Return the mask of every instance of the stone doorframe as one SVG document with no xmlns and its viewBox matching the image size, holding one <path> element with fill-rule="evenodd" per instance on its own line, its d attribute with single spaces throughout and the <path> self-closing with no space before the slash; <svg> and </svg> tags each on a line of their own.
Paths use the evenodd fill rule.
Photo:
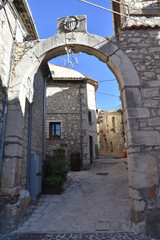
<svg viewBox="0 0 160 240">
<path fill-rule="evenodd" d="M 23 115 L 24 117 L 26 98 L 31 102 L 32 102 L 34 92 L 33 85 L 34 77 L 40 65 L 55 57 L 66 54 L 65 48 L 66 46 L 71 47 L 75 53 L 82 52 L 87 54 L 96 56 L 101 61 L 107 64 L 116 77 L 120 87 L 121 96 L 123 108 L 123 114 L 126 138 L 127 142 L 127 147 L 129 166 L 129 191 L 131 207 L 131 220 L 138 226 L 144 226 L 146 204 L 144 199 L 142 199 L 141 190 L 153 188 L 159 184 L 156 160 L 147 153 L 141 152 L 137 153 L 136 149 L 144 145 L 150 146 L 158 144 L 157 141 L 160 141 L 160 137 L 158 136 L 154 139 L 149 140 L 150 131 L 138 131 L 134 129 L 134 126 L 136 119 L 148 117 L 149 113 L 147 108 L 142 108 L 140 88 L 141 88 L 140 79 L 134 66 L 127 56 L 119 47 L 115 38 L 104 38 L 96 35 L 90 34 L 83 28 L 76 28 L 76 30 L 68 29 L 65 28 L 64 31 L 58 31 L 57 35 L 44 40 L 37 40 L 29 42 L 25 42 L 21 48 L 23 47 L 24 52 L 17 63 L 15 63 L 13 74 L 14 79 L 11 83 L 9 94 L 9 99 L 11 103 L 8 110 L 8 125 L 9 127 L 9 118 L 15 119 L 14 128 L 8 127 L 9 129 L 6 133 L 6 140 L 12 135 L 12 143 L 14 138 L 19 141 L 18 144 L 13 144 L 11 146 L 16 157 L 12 159 L 12 170 L 6 180 L 5 172 L 7 168 L 10 168 L 8 159 L 4 159 L 3 163 L 2 178 L 2 191 L 6 194 L 17 194 L 20 189 L 20 168 L 22 156 L 22 147 L 21 142 L 24 124 Z M 10 147 L 8 143 L 7 148 Z"/>
</svg>

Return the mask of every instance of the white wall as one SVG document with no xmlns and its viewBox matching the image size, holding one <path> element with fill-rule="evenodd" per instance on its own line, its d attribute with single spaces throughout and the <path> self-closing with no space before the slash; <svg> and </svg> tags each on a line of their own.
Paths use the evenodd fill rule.
<svg viewBox="0 0 160 240">
<path fill-rule="evenodd" d="M 97 131 L 96 114 L 96 103 L 95 88 L 94 86 L 88 83 L 87 84 L 87 98 L 88 106 L 88 110 L 91 111 L 91 124 L 89 121 L 88 125 L 89 123 L 89 136 L 92 136 L 93 140 L 93 159 L 97 158 L 96 157 L 96 150 L 95 150 L 97 147 Z"/>
</svg>

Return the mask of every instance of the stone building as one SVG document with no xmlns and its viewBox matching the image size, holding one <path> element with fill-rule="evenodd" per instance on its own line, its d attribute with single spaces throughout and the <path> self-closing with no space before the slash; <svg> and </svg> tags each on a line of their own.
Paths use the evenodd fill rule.
<svg viewBox="0 0 160 240">
<path fill-rule="evenodd" d="M 27 155 L 30 159 L 31 151 L 41 157 L 43 147 L 44 125 L 38 124 L 44 122 L 43 114 L 43 101 L 38 98 L 43 95 L 44 76 L 49 78 L 49 70 L 45 67 L 48 61 L 55 57 L 66 54 L 65 47 L 69 46 L 74 53 L 81 52 L 96 56 L 99 60 L 106 63 L 116 77 L 119 84 L 122 102 L 123 116 L 126 139 L 128 159 L 128 167 L 131 220 L 136 232 L 145 232 L 153 236 L 160 236 L 160 228 L 159 230 L 160 218 L 159 212 L 160 206 L 160 172 L 159 168 L 160 162 L 160 70 L 159 66 L 160 52 L 160 11 L 159 0 L 155 1 L 137 0 L 125 0 L 125 6 L 124 1 L 112 2 L 113 14 L 113 21 L 115 37 L 101 37 L 87 32 L 86 23 L 86 16 L 74 16 L 58 19 L 57 34 L 47 39 L 40 40 L 37 35 L 30 12 L 25 0 L 18 0 L 11 3 L 6 4 L 5 7 L 0 9 L 0 18 L 1 22 L 0 27 L 0 55 L 2 55 L 0 68 L 2 97 L 0 106 L 1 110 L 1 129 L 4 129 L 2 123 L 4 123 L 6 131 L 1 133 L 1 158 L 0 162 L 1 184 L 0 188 L 1 200 L 1 217 L 4 227 L 8 226 L 8 230 L 16 226 L 28 203 L 29 195 L 27 188 L 27 179 L 26 174 L 29 163 Z M 28 110 L 34 106 L 42 111 L 35 116 L 36 120 L 33 119 L 36 111 Z M 28 131 L 29 127 L 30 119 L 32 119 L 32 134 Z M 18 24 L 16 24 L 15 14 L 18 14 Z M 32 40 L 29 41 L 28 33 L 32 35 Z M 5 113 L 7 112 L 7 121 L 5 121 Z M 124 14 L 120 16 L 114 12 L 116 12 Z M 33 136 L 39 143 L 33 141 Z M 6 102 L 8 107 L 3 109 Z M 16 39 L 12 33 L 16 32 Z M 12 50 L 15 49 L 13 58 Z M 104 27 L 108 23 L 102 23 Z M 2 100 L 7 97 L 4 103 Z M 5 2 L 0 1 L 0 5 Z M 37 81 L 38 76 L 41 80 Z M 86 159 L 86 163 L 90 162 Z"/>
<path fill-rule="evenodd" d="M 122 112 L 121 110 L 113 111 L 101 110 L 98 112 L 97 121 L 98 135 L 99 151 L 99 155 L 104 155 L 123 156 L 123 153 L 125 149 L 124 134 L 123 121 L 122 116 Z"/>
<path fill-rule="evenodd" d="M 21 107 L 18 102 L 18 98 L 14 96 L 13 88 L 12 84 L 15 83 L 15 76 L 13 73 L 17 63 L 27 49 L 28 40 L 37 42 L 39 37 L 27 1 L 23 0 L 18 0 L 16 1 L 5 4 L 6 1 L 0 1 L 1 8 L 0 9 L 0 181 L 0 232 L 8 232 L 16 227 L 25 211 L 30 201 L 31 174 L 30 169 L 31 159 L 35 156 L 41 160 L 43 154 L 44 136 L 44 123 L 43 125 L 44 113 L 43 109 L 44 101 L 44 80 L 50 73 L 49 68 L 47 68 L 47 64 L 37 70 L 36 74 L 28 76 L 27 81 L 29 91 L 27 95 L 23 92 L 20 94 L 25 95 L 25 111 L 22 113 Z M 23 120 L 21 121 L 18 115 L 20 113 Z M 21 83 L 16 82 L 17 87 Z M 16 139 L 12 138 L 16 133 Z M 32 85 L 33 78 L 35 83 Z M 33 94 L 33 85 L 34 87 L 34 97 Z"/>
<path fill-rule="evenodd" d="M 76 150 L 81 153 L 81 157 L 82 165 L 85 164 L 86 160 L 89 159 L 92 161 L 96 157 L 97 145 L 97 135 L 96 118 L 96 114 L 95 93 L 98 87 L 98 82 L 72 69 L 67 68 L 49 64 L 50 69 L 52 74 L 52 79 L 47 80 L 46 93 L 46 154 L 53 155 L 53 150 L 59 148 L 61 144 L 66 144 L 66 159 L 69 164 L 69 161 L 71 152 Z"/>
</svg>

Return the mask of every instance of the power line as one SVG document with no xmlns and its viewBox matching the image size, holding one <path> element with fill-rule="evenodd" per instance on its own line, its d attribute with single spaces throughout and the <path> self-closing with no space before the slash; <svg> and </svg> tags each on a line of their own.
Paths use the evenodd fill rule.
<svg viewBox="0 0 160 240">
<path fill-rule="evenodd" d="M 117 79 L 107 79 L 105 80 L 99 80 L 101 81 L 97 80 L 99 82 L 104 82 L 117 81 Z"/>
<path fill-rule="evenodd" d="M 95 94 L 101 94 L 113 97 L 115 97 L 119 98 L 121 96 L 116 95 L 103 92 L 96 92 L 93 90 L 89 90 L 88 88 L 88 91 L 93 92 L 95 92 Z"/>
<path fill-rule="evenodd" d="M 108 110 L 115 111 L 119 109 L 121 109 L 121 107 L 117 108 L 118 107 L 108 107 L 104 108 L 98 107 L 98 109 L 103 110 Z"/>
<path fill-rule="evenodd" d="M 78 0 L 80 1 L 93 6 L 99 8 L 110 12 L 118 15 L 126 17 L 127 19 L 131 19 L 135 21 L 142 23 L 140 24 L 145 24 L 145 22 L 140 20 L 141 19 L 137 19 L 131 16 L 130 15 L 129 11 L 128 14 L 119 13 L 119 12 L 109 9 L 93 3 L 89 2 L 85 0 Z M 126 5 L 128 8 L 128 12 L 130 7 L 130 6 Z M 116 0 L 115 2 L 117 2 Z M 136 10 L 138 10 L 137 8 Z"/>
<path fill-rule="evenodd" d="M 113 109 L 114 112 L 116 110 L 120 108 L 117 108 L 122 105 L 120 103 L 118 106 L 114 107 L 101 108 L 99 109 L 106 110 Z M 89 108 L 88 104 L 84 103 L 81 104 L 85 106 L 88 108 Z M 59 88 L 63 91 L 64 91 L 63 87 L 58 86 L 60 87 Z M 119 97 L 115 95 L 110 95 L 109 93 L 109 96 L 110 96 L 118 97 L 119 99 Z M 79 97 L 75 97 L 76 100 L 79 101 Z M 108 95 L 107 93 L 102 93 L 100 94 Z M 92 90 L 91 90 L 87 90 L 89 91 L 96 92 Z M 81 113 L 83 113 L 82 111 Z M 96 103 L 97 105 L 97 102 Z"/>
<path fill-rule="evenodd" d="M 15 0 L 3 0 L 5 1 L 1 4 L 3 5 L 0 5 L 0 10 L 3 9 L 8 2 L 13 2 Z"/>
<path fill-rule="evenodd" d="M 100 94 L 110 96 L 119 98 L 120 96 L 115 95 L 101 92 L 97 92 L 95 93 Z M 91 91 L 93 90 L 88 90 Z"/>
</svg>

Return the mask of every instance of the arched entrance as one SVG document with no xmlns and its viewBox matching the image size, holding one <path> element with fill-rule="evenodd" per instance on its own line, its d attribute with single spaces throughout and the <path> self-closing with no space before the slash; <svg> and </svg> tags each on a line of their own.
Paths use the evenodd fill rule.
<svg viewBox="0 0 160 240">
<path fill-rule="evenodd" d="M 14 129 L 10 129 L 10 132 L 7 132 L 8 135 L 12 136 L 12 140 L 19 139 L 19 147 L 15 147 L 15 156 L 13 166 L 13 170 L 11 176 L 7 177 L 7 185 L 6 182 L 6 177 L 5 173 L 8 166 L 7 158 L 4 160 L 2 176 L 2 191 L 7 194 L 17 194 L 21 188 L 19 180 L 21 162 L 22 160 L 22 133 L 21 129 L 24 128 L 24 117 L 27 98 L 31 103 L 34 92 L 33 82 L 34 84 L 34 77 L 39 67 L 54 57 L 65 54 L 65 46 L 71 47 L 74 52 L 82 52 L 95 56 L 101 61 L 106 63 L 117 78 L 120 87 L 123 109 L 123 115 L 126 138 L 127 138 L 127 147 L 129 162 L 129 179 L 131 206 L 132 221 L 137 224 L 145 221 L 145 200 L 142 198 L 141 191 L 145 189 L 149 191 L 149 189 L 159 184 L 156 160 L 143 150 L 141 146 L 146 145 L 148 146 L 157 145 L 157 141 L 160 141 L 160 137 L 157 135 L 155 139 L 152 139 L 152 143 L 147 139 L 151 132 L 137 131 L 136 126 L 138 123 L 138 119 L 146 117 L 149 115 L 148 109 L 142 106 L 141 86 L 139 77 L 135 68 L 128 56 L 121 50 L 117 41 L 115 38 L 105 38 L 87 33 L 86 28 L 86 16 L 78 16 L 59 20 L 58 27 L 58 31 L 57 35 L 45 40 L 41 40 L 24 43 L 23 47 L 24 51 L 20 57 L 18 63 L 15 62 L 15 66 L 13 70 L 13 75 L 14 79 L 11 83 L 9 94 L 9 101 L 13 104 L 14 108 L 10 103 L 10 108 L 8 112 L 8 119 L 10 118 L 17 119 L 14 123 Z M 72 21 L 76 25 L 72 25 Z M 13 143 L 11 148 L 14 148 Z"/>
</svg>

